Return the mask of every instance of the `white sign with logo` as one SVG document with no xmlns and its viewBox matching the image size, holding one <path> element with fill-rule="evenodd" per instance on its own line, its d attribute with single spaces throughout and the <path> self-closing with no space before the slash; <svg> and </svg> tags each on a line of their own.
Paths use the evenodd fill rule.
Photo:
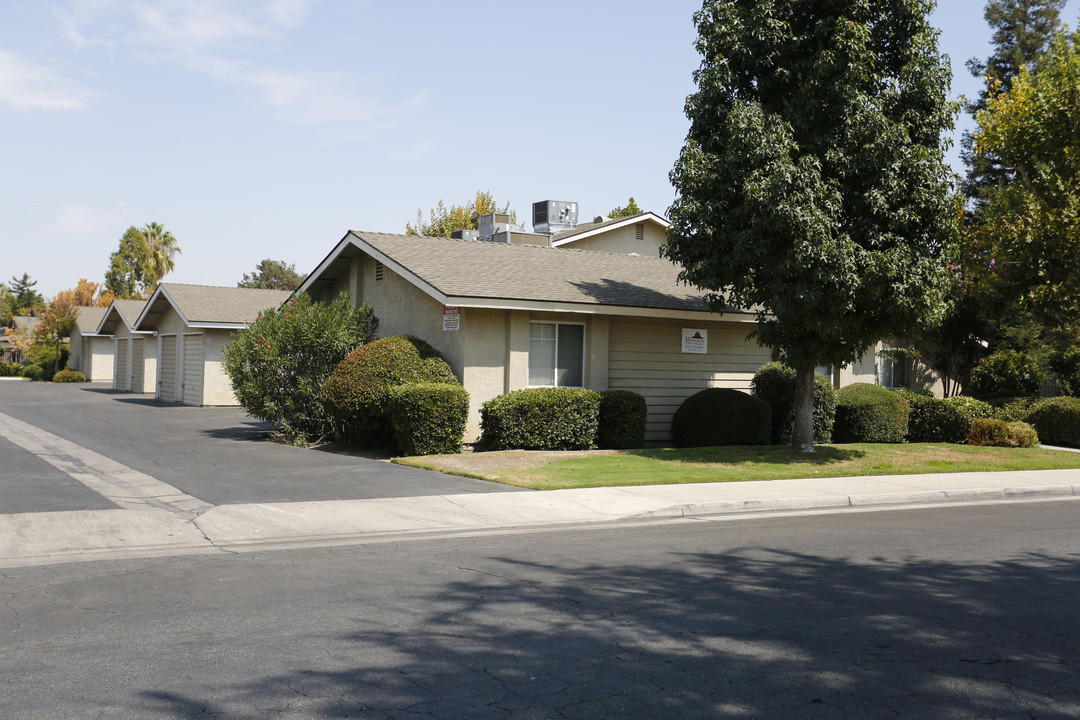
<svg viewBox="0 0 1080 720">
<path fill-rule="evenodd" d="M 682 331 L 682 353 L 707 354 L 707 330 L 699 329 L 686 329 L 685 327 Z"/>
<path fill-rule="evenodd" d="M 448 332 L 459 331 L 460 327 L 460 308 L 455 306 L 444 306 L 443 317 L 443 331 Z"/>
</svg>

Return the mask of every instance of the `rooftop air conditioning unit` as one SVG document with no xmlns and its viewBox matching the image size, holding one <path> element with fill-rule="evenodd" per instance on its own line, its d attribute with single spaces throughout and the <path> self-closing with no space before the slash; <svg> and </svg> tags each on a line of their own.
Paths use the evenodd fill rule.
<svg viewBox="0 0 1080 720">
<path fill-rule="evenodd" d="M 552 234 L 576 228 L 578 219 L 578 203 L 566 201 L 548 201 L 533 202 L 533 223 L 534 231 L 538 233 Z"/>
</svg>

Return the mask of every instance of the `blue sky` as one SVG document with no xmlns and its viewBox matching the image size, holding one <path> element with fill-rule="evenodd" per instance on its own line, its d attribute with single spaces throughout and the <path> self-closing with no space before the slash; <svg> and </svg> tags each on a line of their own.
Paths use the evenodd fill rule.
<svg viewBox="0 0 1080 720">
<path fill-rule="evenodd" d="M 640 206 L 663 214 L 675 195 L 667 179 L 688 128 L 682 109 L 697 64 L 692 17 L 699 1 L 553 0 L 540 4 L 472 1 L 391 3 L 356 0 L 7 0 L 0 5 L 0 125 L 4 130 L 0 185 L 0 281 L 27 271 L 47 297 L 85 277 L 100 282 L 124 229 L 156 220 L 175 234 L 183 251 L 170 281 L 232 286 L 264 257 L 283 260 L 308 273 L 349 228 L 400 233 L 420 208 L 469 200 L 478 189 L 490 190 L 529 223 L 531 202 L 548 199 L 578 201 L 584 218 L 605 213 L 634 195 Z M 955 95 L 979 90 L 962 63 L 989 53 L 989 31 L 982 19 L 983 0 L 944 0 L 932 19 L 942 31 L 941 49 L 953 58 Z M 1062 17 L 1075 28 L 1080 0 L 1070 0 Z"/>
</svg>

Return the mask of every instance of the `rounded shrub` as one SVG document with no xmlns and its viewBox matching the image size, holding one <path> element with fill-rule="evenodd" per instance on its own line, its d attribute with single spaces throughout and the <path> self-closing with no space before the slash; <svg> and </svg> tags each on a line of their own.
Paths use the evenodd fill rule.
<svg viewBox="0 0 1080 720">
<path fill-rule="evenodd" d="M 0 377 L 17 377 L 21 375 L 22 364 L 12 362 L 0 361 Z"/>
<path fill-rule="evenodd" d="M 320 441 L 333 434 L 333 419 L 323 403 L 324 386 L 335 368 L 350 351 L 374 338 L 379 322 L 368 306 L 354 308 L 347 293 L 341 293 L 331 304 L 313 302 L 304 294 L 297 295 L 280 307 L 265 310 L 244 329 L 234 332 L 230 343 L 224 350 L 224 368 L 240 405 L 252 416 L 281 426 L 287 442 L 297 444 L 306 444 Z"/>
<path fill-rule="evenodd" d="M 944 402 L 958 411 L 970 420 L 981 418 L 990 418 L 994 416 L 994 410 L 993 406 L 986 402 L 967 396 L 959 395 L 944 399 Z"/>
<path fill-rule="evenodd" d="M 79 371 L 68 369 L 59 371 L 52 377 L 52 382 L 57 383 L 82 383 L 87 381 L 85 375 Z"/>
<path fill-rule="evenodd" d="M 389 389 L 394 386 L 419 383 L 440 383 L 459 384 L 450 367 L 438 350 L 419 338 L 408 336 L 393 336 L 372 341 L 352 351 L 341 361 L 328 378 L 323 393 L 323 400 L 335 423 L 335 435 L 346 442 L 359 445 L 392 447 L 393 435 L 389 414 Z"/>
<path fill-rule="evenodd" d="M 1017 351 L 1006 350 L 993 353 L 979 361 L 971 371 L 971 387 L 973 395 L 980 398 L 1034 396 L 1038 394 L 1041 382 L 1041 375 L 1034 359 L 1027 355 Z"/>
<path fill-rule="evenodd" d="M 1039 437 L 1034 427 L 1026 423 L 1020 422 L 1009 423 L 1004 420 L 979 418 L 974 421 L 968 439 L 968 444 L 975 446 L 1014 447 L 1036 447 L 1039 443 Z"/>
<path fill-rule="evenodd" d="M 771 438 L 774 444 L 790 442 L 794 424 L 794 411 L 797 373 L 794 369 L 780 362 L 771 362 L 761 367 L 755 374 L 751 382 L 751 392 L 753 396 L 768 403 L 772 411 Z M 814 375 L 813 425 L 815 443 L 831 443 L 836 408 L 837 394 L 830 381 L 819 373 Z"/>
<path fill-rule="evenodd" d="M 710 388 L 699 392 L 685 399 L 672 418 L 671 432 L 674 445 L 678 447 L 696 447 L 726 445 L 770 445 L 772 428 L 771 422 L 772 410 L 766 402 L 734 389 Z"/>
<path fill-rule="evenodd" d="M 597 445 L 602 448 L 619 449 L 639 448 L 644 446 L 648 408 L 645 398 L 637 393 L 625 390 L 609 390 L 600 392 L 600 399 L 597 436 Z"/>
<path fill-rule="evenodd" d="M 1009 422 L 1026 421 L 1029 413 L 1041 400 L 1036 397 L 1002 397 L 990 400 L 989 403 L 993 409 L 992 417 Z"/>
<path fill-rule="evenodd" d="M 971 430 L 972 420 L 955 407 L 944 400 L 915 394 L 900 393 L 909 403 L 908 431 L 906 438 L 909 442 L 930 442 L 965 443 Z"/>
<path fill-rule="evenodd" d="M 481 425 L 482 433 L 479 445 L 485 450 L 525 449 L 530 450 L 579 450 L 595 448 L 601 399 L 600 393 L 591 390 L 575 388 L 535 388 L 515 391 L 489 400 L 481 405 Z"/>
<path fill-rule="evenodd" d="M 1048 444 L 1076 448 L 1080 448 L 1080 398 L 1070 397 L 1045 398 L 1036 404 L 1027 415 L 1027 422 L 1034 427 L 1042 441 Z"/>
<path fill-rule="evenodd" d="M 26 379 L 34 381 L 42 381 L 45 379 L 46 373 L 45 369 L 39 365 L 31 363 L 23 366 L 20 374 Z"/>
<path fill-rule="evenodd" d="M 387 393 L 389 418 L 396 444 L 403 455 L 427 455 L 460 453 L 469 410 L 469 395 L 461 385 L 445 383 L 417 383 L 389 387 Z"/>
<path fill-rule="evenodd" d="M 909 404 L 903 398 L 881 386 L 865 383 L 855 383 L 839 390 L 834 433 L 834 441 L 840 443 L 864 442 L 877 443 L 902 443 L 908 427 Z"/>
</svg>

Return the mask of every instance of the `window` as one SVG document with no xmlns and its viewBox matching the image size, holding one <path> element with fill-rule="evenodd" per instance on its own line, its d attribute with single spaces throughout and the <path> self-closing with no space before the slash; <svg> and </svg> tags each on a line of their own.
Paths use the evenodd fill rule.
<svg viewBox="0 0 1080 720">
<path fill-rule="evenodd" d="M 878 358 L 878 383 L 883 386 L 889 388 L 903 387 L 907 385 L 906 360 L 906 355 L 903 351 L 893 350 L 887 350 L 879 353 Z"/>
<path fill-rule="evenodd" d="M 529 374 L 528 383 L 530 387 L 583 387 L 584 373 L 584 325 L 574 324 L 531 322 L 529 330 Z"/>
</svg>

